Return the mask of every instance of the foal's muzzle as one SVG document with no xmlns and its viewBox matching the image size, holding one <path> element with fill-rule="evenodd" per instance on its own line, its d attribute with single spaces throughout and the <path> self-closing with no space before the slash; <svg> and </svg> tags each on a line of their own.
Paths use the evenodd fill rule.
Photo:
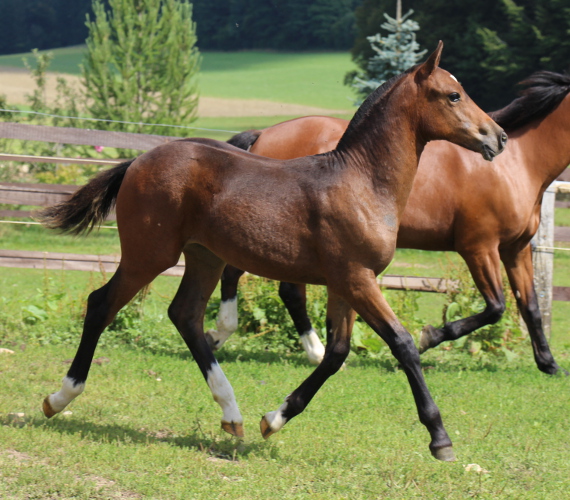
<svg viewBox="0 0 570 500">
<path fill-rule="evenodd" d="M 503 129 L 499 129 L 499 132 L 495 134 L 483 134 L 484 136 L 482 143 L 481 153 L 484 159 L 488 161 L 492 161 L 494 157 L 501 153 L 505 148 L 508 138 L 506 134 Z"/>
</svg>

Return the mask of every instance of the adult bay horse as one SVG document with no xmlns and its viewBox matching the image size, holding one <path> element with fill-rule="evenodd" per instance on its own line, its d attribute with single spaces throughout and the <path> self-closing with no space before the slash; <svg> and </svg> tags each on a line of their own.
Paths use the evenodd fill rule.
<svg viewBox="0 0 570 500">
<path fill-rule="evenodd" d="M 169 317 L 182 335 L 223 412 L 221 427 L 232 435 L 243 436 L 243 421 L 232 389 L 208 345 L 203 330 L 204 309 L 227 263 L 271 279 L 328 286 L 327 322 L 328 341 L 323 361 L 277 410 L 266 413 L 259 424 L 264 438 L 280 430 L 286 422 L 301 413 L 324 382 L 341 367 L 350 349 L 350 334 L 356 311 L 386 341 L 408 377 L 420 419 L 431 435 L 430 450 L 440 460 L 454 460 L 452 445 L 424 379 L 414 341 L 389 308 L 374 280 L 390 261 L 394 252 L 398 227 L 421 154 L 428 140 L 448 139 L 482 154 L 488 161 L 503 150 L 507 134 L 469 99 L 460 84 L 439 66 L 442 42 L 428 60 L 381 86 L 363 103 L 334 151 L 321 155 L 284 161 L 253 155 L 225 143 L 206 139 L 185 139 L 159 146 L 137 158 L 100 173 L 66 202 L 47 209 L 40 215 L 46 226 L 78 234 L 100 223 L 115 201 L 122 253 L 119 268 L 107 284 L 89 296 L 81 344 L 59 391 L 46 397 L 43 412 L 49 417 L 60 411 L 83 390 L 98 338 L 116 314 L 139 290 L 185 255 L 185 272 L 178 291 L 169 308 Z"/>
<path fill-rule="evenodd" d="M 488 324 L 498 321 L 506 308 L 499 263 L 504 264 L 518 307 L 530 334 L 535 360 L 539 369 L 548 374 L 564 372 L 554 360 L 543 332 L 542 323 L 533 281 L 533 271 L 530 241 L 538 229 L 542 196 L 546 188 L 570 164 L 570 76 L 549 72 L 537 72 L 521 84 L 526 85 L 522 95 L 506 107 L 490 115 L 509 133 L 510 139 L 505 151 L 493 164 L 485 163 L 479 156 L 448 142 L 431 142 L 423 152 L 408 202 L 401 219 L 396 247 L 429 250 L 456 251 L 463 257 L 486 304 L 484 311 L 471 317 L 448 323 L 441 327 L 426 326 L 421 335 L 420 352 L 424 351 L 448 340 L 454 340 Z M 233 137 L 229 142 L 259 155 L 282 159 L 321 153 L 335 147 L 348 125 L 348 121 L 333 117 L 311 116 L 287 121 L 260 131 L 247 131 Z M 312 327 L 306 311 L 304 286 L 282 282 L 278 291 L 290 313 L 301 340 L 311 362 L 318 364 L 324 353 L 324 347 Z M 219 348 L 237 327 L 237 283 L 243 272 L 228 265 L 222 276 L 222 301 L 216 329 L 206 333 L 213 348 Z"/>
</svg>

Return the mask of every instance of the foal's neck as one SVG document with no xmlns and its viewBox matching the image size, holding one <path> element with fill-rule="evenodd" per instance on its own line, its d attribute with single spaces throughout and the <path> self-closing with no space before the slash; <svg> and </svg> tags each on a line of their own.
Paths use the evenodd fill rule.
<svg viewBox="0 0 570 500">
<path fill-rule="evenodd" d="M 394 202 L 399 215 L 403 212 L 417 169 L 420 156 L 426 143 L 419 132 L 419 122 L 414 99 L 407 97 L 416 93 L 406 78 L 398 82 L 378 99 L 363 116 L 358 117 L 357 122 L 350 124 L 345 134 L 341 139 L 336 151 L 337 156 L 348 168 L 352 168 L 369 177 L 379 195 Z"/>
</svg>

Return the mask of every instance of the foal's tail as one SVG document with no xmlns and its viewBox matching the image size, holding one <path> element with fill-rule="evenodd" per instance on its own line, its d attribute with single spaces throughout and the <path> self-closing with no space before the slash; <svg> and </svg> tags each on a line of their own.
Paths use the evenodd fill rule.
<svg viewBox="0 0 570 500">
<path fill-rule="evenodd" d="M 88 233 L 105 219 L 115 204 L 116 198 L 127 169 L 135 159 L 121 163 L 114 167 L 99 173 L 84 186 L 75 192 L 69 200 L 49 207 L 39 212 L 37 219 L 45 226 L 51 229 L 57 229 L 64 233 L 77 234 Z"/>
<path fill-rule="evenodd" d="M 227 142 L 228 143 L 241 149 L 248 151 L 261 135 L 262 131 L 258 130 L 250 130 L 243 132 L 239 133 L 230 138 Z"/>
</svg>

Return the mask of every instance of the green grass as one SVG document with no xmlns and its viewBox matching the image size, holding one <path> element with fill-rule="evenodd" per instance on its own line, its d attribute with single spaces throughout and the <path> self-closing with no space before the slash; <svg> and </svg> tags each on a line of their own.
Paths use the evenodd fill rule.
<svg viewBox="0 0 570 500">
<path fill-rule="evenodd" d="M 205 52 L 201 75 L 201 94 L 205 96 L 247 99 L 253 98 L 280 102 L 295 103 L 332 109 L 353 110 L 353 93 L 343 83 L 345 72 L 355 68 L 348 53 L 293 53 L 249 52 L 226 53 Z"/>
<path fill-rule="evenodd" d="M 355 360 L 326 383 L 306 411 L 265 442 L 257 431 L 260 415 L 279 406 L 284 396 L 310 374 L 311 368 L 297 355 L 281 358 L 261 353 L 253 357 L 236 349 L 219 354 L 223 368 L 232 383 L 246 423 L 246 439 L 239 440 L 226 436 L 219 428 L 220 412 L 194 362 L 186 356 L 154 354 L 123 349 L 100 349 L 96 355 L 108 358 L 108 363 L 93 365 L 85 393 L 68 407 L 72 413 L 45 420 L 39 409 L 44 396 L 58 389 L 74 350 L 62 347 L 17 346 L 14 355 L 1 355 L 0 401 L 0 497 L 8 499 L 48 498 L 251 499 L 318 499 L 423 498 L 564 499 L 568 491 L 570 429 L 567 402 L 569 378 L 544 376 L 528 364 L 509 370 L 458 370 L 442 361 L 426 371 L 426 378 L 454 444 L 458 462 L 441 464 L 431 457 L 427 448 L 428 434 L 418 420 L 405 376 L 393 367 Z M 466 471 L 466 464 L 477 464 L 488 472 Z"/>
<path fill-rule="evenodd" d="M 353 101 L 354 96 L 350 89 L 342 84 L 346 72 L 354 68 L 349 52 L 320 52 L 294 53 L 251 51 L 241 52 L 204 52 L 200 77 L 200 95 L 210 97 L 245 99 L 259 99 L 287 103 L 292 103 L 339 110 L 346 110 L 349 115 L 354 111 Z M 54 57 L 50 70 L 78 75 L 84 46 L 52 50 Z M 26 57 L 32 62 L 31 54 L 19 54 L 15 55 L 0 56 L 0 66 L 25 67 L 21 58 Z"/>
<path fill-rule="evenodd" d="M 52 71 L 71 74 L 80 74 L 80 65 L 83 60 L 83 55 L 85 50 L 85 46 L 75 46 L 71 47 L 61 48 L 39 52 L 53 52 L 54 58 L 49 69 Z M 31 52 L 27 53 L 4 55 L 0 56 L 0 66 L 4 66 L 16 68 L 25 68 L 23 58 L 27 58 L 28 62 L 32 65 L 34 64 L 34 58 Z"/>
</svg>

